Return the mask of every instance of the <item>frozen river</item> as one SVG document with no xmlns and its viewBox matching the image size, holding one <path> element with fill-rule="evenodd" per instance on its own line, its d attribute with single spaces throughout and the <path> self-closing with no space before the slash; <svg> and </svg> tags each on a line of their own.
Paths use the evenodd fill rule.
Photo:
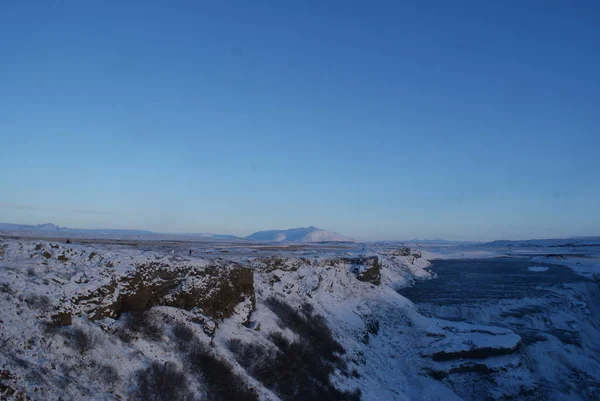
<svg viewBox="0 0 600 401">
<path fill-rule="evenodd" d="M 574 273 L 571 269 L 563 266 L 531 262 L 528 258 L 495 258 L 491 259 L 447 260 L 435 260 L 431 269 L 438 275 L 435 279 L 419 282 L 412 287 L 401 289 L 400 293 L 415 303 L 419 311 L 424 315 L 449 320 L 505 327 L 509 328 L 522 337 L 522 345 L 519 350 L 520 362 L 531 372 L 532 388 L 519 399 L 532 400 L 552 399 L 561 400 L 581 400 L 600 399 L 600 285 Z M 462 394 L 465 399 L 483 399 L 494 385 L 489 376 L 483 373 L 478 375 L 470 373 L 462 382 L 472 384 L 472 388 Z"/>
</svg>

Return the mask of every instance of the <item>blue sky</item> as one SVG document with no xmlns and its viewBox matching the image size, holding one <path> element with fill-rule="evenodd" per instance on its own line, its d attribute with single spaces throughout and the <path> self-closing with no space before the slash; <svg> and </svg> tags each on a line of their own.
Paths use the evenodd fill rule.
<svg viewBox="0 0 600 401">
<path fill-rule="evenodd" d="M 427 1 L 423 2 L 299 1 L 216 2 L 176 1 L 0 1 L 0 221 L 24 223 L 50 222 L 73 227 L 136 228 L 167 232 L 214 232 L 247 235 L 256 230 L 314 225 L 361 239 L 397 239 L 433 237 L 478 240 L 600 234 L 600 3 L 596 1 Z"/>
</svg>

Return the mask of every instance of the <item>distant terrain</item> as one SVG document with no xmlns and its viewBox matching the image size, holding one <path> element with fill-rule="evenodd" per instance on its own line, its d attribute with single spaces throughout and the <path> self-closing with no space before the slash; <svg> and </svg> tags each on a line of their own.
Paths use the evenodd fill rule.
<svg viewBox="0 0 600 401">
<path fill-rule="evenodd" d="M 174 234 L 153 232 L 146 230 L 118 229 L 84 229 L 63 227 L 50 223 L 32 225 L 0 223 L 0 233 L 17 233 L 37 235 L 77 236 L 94 237 L 109 237 L 113 236 L 122 237 L 170 237 L 179 239 L 208 238 L 218 240 L 229 240 L 244 239 L 254 241 L 283 242 L 300 242 L 304 243 L 323 242 L 353 242 L 353 240 L 337 233 L 317 228 L 312 226 L 305 228 L 296 228 L 284 230 L 273 230 L 256 232 L 246 237 L 242 237 L 226 234 L 200 233 L 180 233 Z"/>
<path fill-rule="evenodd" d="M 79 234 L 97 234 L 104 235 L 108 234 L 119 235 L 144 235 L 153 234 L 153 232 L 146 230 L 116 229 L 83 229 L 63 227 L 58 226 L 52 223 L 39 224 L 35 225 L 0 223 L 0 231 L 8 231 L 30 233 L 70 234 L 74 235 Z"/>
<path fill-rule="evenodd" d="M 246 239 L 258 241 L 271 241 L 282 242 L 286 241 L 295 242 L 353 242 L 353 240 L 336 233 L 311 226 L 306 228 L 296 228 L 284 230 L 276 230 L 260 231 L 250 235 Z"/>
</svg>

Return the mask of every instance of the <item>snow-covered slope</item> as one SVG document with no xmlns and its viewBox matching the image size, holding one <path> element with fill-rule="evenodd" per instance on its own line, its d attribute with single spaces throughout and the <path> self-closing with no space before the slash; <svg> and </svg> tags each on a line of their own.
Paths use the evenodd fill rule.
<svg viewBox="0 0 600 401">
<path fill-rule="evenodd" d="M 298 251 L 273 251 L 273 246 L 242 251 L 236 246 L 211 254 L 198 244 L 190 257 L 188 246 L 137 244 L 86 244 L 0 238 L 0 400 L 118 399 L 139 400 L 205 399 L 224 400 L 280 400 L 317 399 L 357 401 L 391 400 L 448 401 L 490 399 L 537 400 L 535 391 L 545 385 L 529 371 L 531 362 L 517 352 L 524 339 L 510 329 L 430 318 L 419 314 L 413 303 L 398 293 L 397 289 L 436 276 L 429 270 L 428 253 L 404 247 L 351 247 L 301 246 Z M 570 347 L 577 374 L 590 382 L 589 400 L 600 394 L 593 378 L 597 370 L 595 363 L 577 366 L 576 356 L 586 351 Z M 594 316 L 598 311 L 594 301 L 568 301 Z M 472 375 L 484 375 L 484 381 L 471 380 Z M 545 352 L 545 342 L 539 342 L 539 353 Z"/>
<path fill-rule="evenodd" d="M 311 226 L 306 228 L 296 228 L 284 230 L 274 230 L 260 231 L 252 234 L 245 238 L 250 240 L 259 241 L 293 242 L 302 242 L 306 243 L 319 242 L 352 242 L 353 240 L 336 233 Z"/>
</svg>

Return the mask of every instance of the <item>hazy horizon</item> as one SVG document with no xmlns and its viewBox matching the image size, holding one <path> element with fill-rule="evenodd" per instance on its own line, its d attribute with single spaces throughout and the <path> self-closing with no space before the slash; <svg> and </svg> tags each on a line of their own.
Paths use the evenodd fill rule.
<svg viewBox="0 0 600 401">
<path fill-rule="evenodd" d="M 240 234 L 235 234 L 231 232 L 213 232 L 200 230 L 192 231 L 158 231 L 147 228 L 145 229 L 137 227 L 122 227 L 118 226 L 112 227 L 98 226 L 82 227 L 68 226 L 49 221 L 34 223 L 29 223 L 0 221 L 0 224 L 27 225 L 31 226 L 51 224 L 61 228 L 90 230 L 147 231 L 154 234 L 177 235 L 233 235 L 242 238 L 248 237 L 255 233 L 267 231 L 282 231 L 301 228 L 316 228 L 322 230 L 334 232 L 345 236 L 345 233 L 339 232 L 323 227 L 312 225 L 307 225 L 295 227 L 288 227 L 284 228 L 280 227 L 263 228 Z M 383 238 L 374 240 L 365 238 L 358 238 L 347 236 L 351 239 L 361 242 L 396 241 L 409 241 L 413 240 L 422 241 L 432 241 L 469 242 L 475 243 L 480 242 L 488 242 L 505 240 L 516 241 L 541 240 L 552 239 L 571 239 L 600 237 L 600 235 L 588 235 L 584 236 L 572 235 L 567 235 L 560 237 L 542 237 L 520 238 L 501 238 L 479 239 L 450 239 L 437 236 L 427 237 L 422 237 L 408 236 L 400 238 Z"/>
<path fill-rule="evenodd" d="M 127 228 L 166 232 L 210 232 L 245 236 L 255 231 L 314 225 L 359 240 L 430 238 L 479 241 L 599 235 L 600 229 L 600 112 L 600 2 L 561 3 L 533 2 L 452 2 L 352 4 L 346 2 L 256 3 L 184 3 L 40 1 L 5 2 L 0 5 L 0 42 L 4 56 L 0 68 L 0 144 L 0 221 L 27 224 L 50 222 L 75 228 Z"/>
</svg>

